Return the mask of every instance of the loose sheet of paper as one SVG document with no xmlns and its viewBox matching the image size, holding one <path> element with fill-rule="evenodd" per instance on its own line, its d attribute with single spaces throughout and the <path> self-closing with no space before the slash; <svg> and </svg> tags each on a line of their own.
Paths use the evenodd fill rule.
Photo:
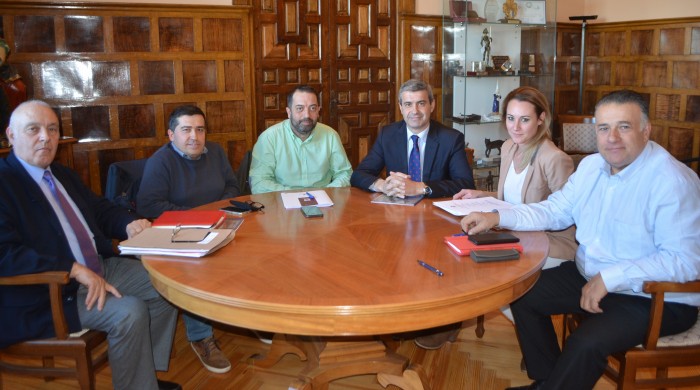
<svg viewBox="0 0 700 390">
<path fill-rule="evenodd" d="M 326 207 L 331 206 L 334 204 L 325 190 L 312 190 L 314 191 L 302 192 L 287 192 L 281 193 L 282 200 L 285 208 L 288 209 L 300 208 L 304 205 L 314 205 L 320 207 Z"/>
<path fill-rule="evenodd" d="M 490 212 L 494 210 L 507 209 L 511 208 L 513 204 L 491 197 L 484 197 L 485 198 L 451 200 L 447 201 L 439 201 L 433 202 L 433 205 L 443 209 L 453 215 L 458 216 L 465 216 L 472 212 Z"/>
</svg>

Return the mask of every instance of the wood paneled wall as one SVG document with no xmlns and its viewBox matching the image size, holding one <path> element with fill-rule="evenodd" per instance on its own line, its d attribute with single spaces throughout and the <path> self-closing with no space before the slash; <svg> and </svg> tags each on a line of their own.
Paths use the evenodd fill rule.
<svg viewBox="0 0 700 390">
<path fill-rule="evenodd" d="M 399 35 L 398 39 L 399 55 L 397 89 L 407 80 L 414 78 L 422 80 L 430 84 L 433 88 L 433 92 L 437 100 L 437 104 L 432 116 L 439 121 L 442 117 L 443 104 L 442 99 L 442 74 L 442 51 L 443 43 L 442 16 L 433 16 L 402 14 L 399 19 Z M 396 110 L 396 120 L 401 119 L 400 111 Z"/>
<path fill-rule="evenodd" d="M 593 114 L 595 103 L 603 96 L 615 90 L 626 88 L 634 90 L 644 95 L 650 106 L 650 117 L 653 127 L 651 138 L 668 149 L 671 154 L 681 160 L 700 155 L 700 17 L 678 19 L 650 20 L 635 22 L 591 24 L 587 25 L 583 104 L 583 114 Z M 580 52 L 581 30 L 580 25 L 560 24 L 558 28 L 557 90 L 555 107 L 560 114 L 575 113 L 578 103 L 578 84 L 580 68 Z"/>
<path fill-rule="evenodd" d="M 234 170 L 254 141 L 254 79 L 249 0 L 235 0 L 231 7 L 201 6 L 154 6 L 91 4 L 40 4 L 13 2 L 4 3 L 0 24 L 1 33 L 13 49 L 10 59 L 27 85 L 29 97 L 45 100 L 59 111 L 63 135 L 72 136 L 80 141 L 74 148 L 74 167 L 89 186 L 99 194 L 103 190 L 108 166 L 113 162 L 147 157 L 167 141 L 167 118 L 174 107 L 185 103 L 198 105 L 207 114 L 208 140 L 219 143 L 227 152 Z"/>
</svg>

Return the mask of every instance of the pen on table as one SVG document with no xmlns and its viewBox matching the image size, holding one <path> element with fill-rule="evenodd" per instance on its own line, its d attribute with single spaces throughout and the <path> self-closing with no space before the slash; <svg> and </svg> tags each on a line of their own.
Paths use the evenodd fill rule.
<svg viewBox="0 0 700 390">
<path fill-rule="evenodd" d="M 444 273 L 438 269 L 426 263 L 421 260 L 417 260 L 418 264 L 434 273 L 438 276 L 440 276 L 440 277 L 444 275 Z"/>
<path fill-rule="evenodd" d="M 315 198 L 310 192 L 306 192 L 307 197 L 311 199 L 315 199 Z"/>
</svg>

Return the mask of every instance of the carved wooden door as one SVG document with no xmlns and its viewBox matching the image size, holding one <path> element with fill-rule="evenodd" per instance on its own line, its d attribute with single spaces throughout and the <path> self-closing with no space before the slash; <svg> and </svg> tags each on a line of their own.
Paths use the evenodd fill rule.
<svg viewBox="0 0 700 390">
<path fill-rule="evenodd" d="M 322 108 L 320 121 L 338 130 L 353 168 L 364 157 L 374 141 L 378 130 L 393 120 L 396 101 L 394 94 L 395 82 L 395 52 L 396 6 L 393 0 L 255 0 L 255 7 L 256 98 L 257 134 L 287 117 L 285 110 L 287 93 L 297 85 L 308 84 L 319 90 Z"/>
</svg>

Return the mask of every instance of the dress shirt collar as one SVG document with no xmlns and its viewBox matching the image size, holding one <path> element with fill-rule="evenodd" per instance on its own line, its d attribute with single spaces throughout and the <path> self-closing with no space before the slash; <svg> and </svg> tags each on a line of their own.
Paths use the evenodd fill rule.
<svg viewBox="0 0 700 390">
<path fill-rule="evenodd" d="M 208 151 L 207 147 L 205 146 L 202 153 L 198 158 L 194 159 L 192 158 L 188 155 L 177 148 L 175 144 L 171 141 L 171 146 L 174 151 L 179 155 L 185 159 L 195 161 L 200 159 L 202 155 L 206 154 Z"/>
<path fill-rule="evenodd" d="M 294 142 L 298 144 L 308 143 L 313 139 L 315 132 L 316 127 L 312 130 L 308 137 L 304 140 L 297 136 L 292 129 L 291 124 L 291 119 L 286 119 L 283 127 L 288 137 Z M 318 121 L 316 125 L 317 127 L 319 122 Z"/>
<path fill-rule="evenodd" d="M 622 181 L 627 180 L 644 165 L 646 160 L 648 159 L 652 152 L 652 150 L 657 144 L 652 141 L 648 141 L 644 148 L 640 154 L 634 161 L 615 175 L 611 175 L 611 168 L 610 164 L 603 159 L 603 164 L 601 168 L 605 175 L 609 177 L 614 177 L 618 180 Z"/>
<path fill-rule="evenodd" d="M 419 138 L 419 144 L 424 144 L 427 137 L 427 135 L 430 129 L 429 125 L 426 129 L 417 134 L 416 134 Z M 413 132 L 406 127 L 407 140 L 412 146 L 412 142 L 411 138 L 414 134 Z"/>
<path fill-rule="evenodd" d="M 16 155 L 17 159 L 21 164 L 27 172 L 37 184 L 41 184 L 43 179 L 43 175 L 46 170 L 51 171 L 50 166 L 45 169 L 30 164 L 26 162 L 22 159 Z"/>
</svg>

